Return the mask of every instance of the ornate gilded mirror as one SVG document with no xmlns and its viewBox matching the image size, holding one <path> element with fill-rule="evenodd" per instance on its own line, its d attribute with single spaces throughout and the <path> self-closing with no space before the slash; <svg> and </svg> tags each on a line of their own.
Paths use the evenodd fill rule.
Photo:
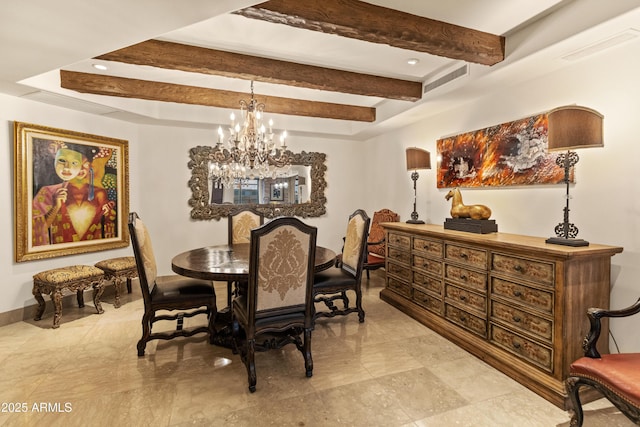
<svg viewBox="0 0 640 427">
<path fill-rule="evenodd" d="M 268 218 L 281 216 L 317 217 L 326 213 L 326 199 L 324 193 L 326 187 L 325 174 L 326 168 L 325 161 L 327 156 L 323 153 L 313 152 L 289 153 L 292 157 L 291 166 L 282 174 L 261 179 L 245 180 L 234 185 L 234 189 L 219 188 L 210 173 L 212 146 L 198 146 L 190 150 L 190 160 L 188 166 L 193 172 L 188 184 L 192 191 L 192 196 L 188 203 L 192 208 L 190 218 L 204 220 L 226 218 L 230 212 L 242 206 L 250 206 L 261 212 Z"/>
</svg>

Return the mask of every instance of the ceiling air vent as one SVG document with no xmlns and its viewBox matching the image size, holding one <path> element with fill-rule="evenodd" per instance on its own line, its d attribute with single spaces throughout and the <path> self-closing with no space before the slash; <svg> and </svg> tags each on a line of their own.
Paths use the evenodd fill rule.
<svg viewBox="0 0 640 427">
<path fill-rule="evenodd" d="M 467 63 L 451 72 L 442 76 L 431 82 L 424 85 L 423 93 L 427 93 L 452 81 L 462 77 L 468 75 L 469 71 L 469 67 Z"/>
</svg>

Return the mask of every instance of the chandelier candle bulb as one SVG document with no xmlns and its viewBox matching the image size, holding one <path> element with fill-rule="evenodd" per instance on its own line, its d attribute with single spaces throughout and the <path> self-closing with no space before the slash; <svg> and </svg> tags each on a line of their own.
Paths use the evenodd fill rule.
<svg viewBox="0 0 640 427">
<path fill-rule="evenodd" d="M 230 115 L 231 123 L 228 138 L 224 137 L 220 127 L 218 133 L 218 142 L 210 154 L 209 161 L 219 166 L 211 169 L 210 178 L 219 189 L 218 183 L 228 187 L 234 186 L 240 181 L 246 179 L 262 178 L 276 175 L 276 171 L 290 165 L 292 158 L 292 153 L 286 149 L 285 141 L 286 137 L 286 130 L 281 137 L 281 145 L 274 141 L 273 127 L 273 120 L 268 120 L 268 132 L 263 120 L 264 103 L 259 102 L 254 98 L 253 85 L 252 81 L 251 86 L 251 97 L 249 101 L 240 100 L 240 116 L 237 122 L 234 112 Z"/>
</svg>

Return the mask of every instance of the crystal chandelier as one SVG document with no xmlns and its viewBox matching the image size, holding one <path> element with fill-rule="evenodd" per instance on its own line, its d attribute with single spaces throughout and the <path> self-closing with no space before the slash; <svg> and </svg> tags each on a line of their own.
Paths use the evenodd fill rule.
<svg viewBox="0 0 640 427">
<path fill-rule="evenodd" d="M 253 84 L 252 80 L 251 85 L 251 97 L 249 101 L 240 100 L 240 117 L 237 123 L 234 112 L 230 116 L 231 124 L 226 138 L 221 126 L 218 130 L 217 142 L 211 153 L 209 170 L 210 178 L 227 186 L 231 186 L 237 179 L 275 177 L 278 170 L 291 164 L 291 152 L 287 150 L 286 141 L 287 134 L 284 130 L 278 140 L 274 142 L 273 121 L 269 120 L 267 129 L 263 123 L 264 103 L 258 103 L 254 97 Z"/>
</svg>

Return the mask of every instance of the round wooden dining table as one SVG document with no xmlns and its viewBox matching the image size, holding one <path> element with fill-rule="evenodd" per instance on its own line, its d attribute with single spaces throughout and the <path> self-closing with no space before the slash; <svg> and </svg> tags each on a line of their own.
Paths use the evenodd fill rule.
<svg viewBox="0 0 640 427">
<path fill-rule="evenodd" d="M 172 270 L 179 275 L 205 280 L 218 281 L 247 282 L 249 269 L 250 246 L 247 242 L 241 244 L 210 246 L 190 250 L 177 255 L 172 260 Z M 315 263 L 315 273 L 324 270 L 334 265 L 336 256 L 335 252 L 327 248 L 316 246 Z"/>
</svg>

